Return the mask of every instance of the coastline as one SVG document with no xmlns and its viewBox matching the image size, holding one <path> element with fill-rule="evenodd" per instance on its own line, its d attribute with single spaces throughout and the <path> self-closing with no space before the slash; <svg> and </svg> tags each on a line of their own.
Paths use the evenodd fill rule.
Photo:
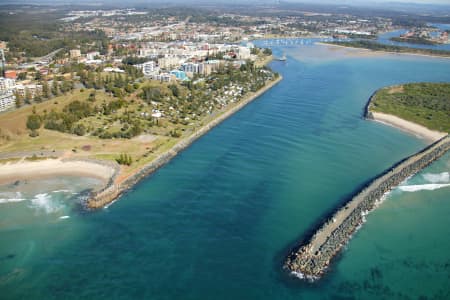
<svg viewBox="0 0 450 300">
<path fill-rule="evenodd" d="M 393 115 L 378 112 L 370 111 L 371 115 L 371 120 L 387 125 L 394 127 L 410 134 L 412 134 L 419 138 L 427 140 L 429 142 L 434 142 L 446 136 L 448 134 L 444 132 L 434 131 L 429 129 L 421 125 L 403 119 Z"/>
<path fill-rule="evenodd" d="M 439 58 L 446 59 L 450 59 L 450 56 L 439 55 L 425 54 L 416 53 L 402 52 L 396 52 L 379 50 L 375 50 L 364 48 L 346 46 L 327 43 L 321 42 L 317 42 L 316 44 L 325 46 L 342 48 L 347 49 L 363 50 L 368 52 L 369 53 L 379 53 L 383 54 L 400 55 L 409 55 L 425 57 Z"/>
<path fill-rule="evenodd" d="M 110 164 L 106 162 L 102 162 L 94 160 L 78 159 L 59 159 L 48 159 L 36 161 L 25 161 L 21 160 L 17 162 L 8 162 L 0 165 L 0 184 L 8 184 L 20 180 L 40 179 L 64 175 L 73 176 L 82 176 L 96 178 L 101 180 L 106 184 L 113 178 L 116 176 L 118 169 L 114 167 L 114 164 Z"/>
<path fill-rule="evenodd" d="M 141 180 L 148 176 L 167 163 L 179 153 L 188 147 L 199 138 L 208 132 L 222 122 L 269 90 L 283 79 L 281 75 L 279 77 L 265 85 L 264 87 L 257 91 L 248 95 L 245 98 L 223 112 L 214 119 L 194 132 L 189 136 L 182 139 L 176 143 L 173 147 L 161 154 L 152 161 L 138 169 L 127 177 L 116 178 L 112 180 L 101 190 L 93 193 L 87 201 L 87 208 L 92 209 L 98 209 L 104 207 L 113 202 L 125 192 L 130 189 Z"/>
<path fill-rule="evenodd" d="M 286 258 L 284 268 L 297 278 L 312 281 L 320 279 L 326 272 L 335 257 L 350 240 L 355 232 L 364 224 L 366 215 L 378 207 L 384 196 L 407 178 L 417 173 L 447 153 L 450 149 L 450 134 L 433 131 L 423 126 L 402 119 L 396 116 L 374 112 L 370 110 L 372 100 L 375 93 L 369 99 L 364 109 L 364 119 L 382 122 L 426 139 L 432 143 L 418 152 L 398 162 L 369 181 L 356 192 L 340 207 L 335 210 L 320 226 L 316 228 L 313 235 L 301 242 L 299 246 L 291 251 Z"/>
</svg>

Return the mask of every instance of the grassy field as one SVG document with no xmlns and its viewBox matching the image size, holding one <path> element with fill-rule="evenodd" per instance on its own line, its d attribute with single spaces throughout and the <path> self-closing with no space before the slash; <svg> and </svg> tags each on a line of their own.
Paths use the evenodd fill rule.
<svg viewBox="0 0 450 300">
<path fill-rule="evenodd" d="M 450 83 L 413 83 L 397 86 L 387 87 L 379 90 L 372 99 L 370 110 L 372 111 L 385 113 L 397 116 L 401 118 L 424 126 L 430 129 L 445 132 L 450 132 Z"/>
<path fill-rule="evenodd" d="M 75 100 L 84 100 L 89 96 L 90 90 L 77 90 L 72 93 L 69 93 L 38 104 L 25 106 L 16 110 L 0 114 L 0 153 L 5 153 L 43 151 L 41 150 L 54 151 L 64 151 L 66 156 L 77 157 L 88 157 L 111 160 L 115 160 L 121 153 L 126 153 L 130 154 L 135 162 L 131 167 L 124 167 L 125 171 L 132 168 L 137 167 L 147 162 L 165 149 L 162 145 L 170 145 L 179 140 L 163 135 L 144 134 L 138 138 L 126 139 L 102 139 L 92 136 L 78 136 L 53 130 L 39 129 L 39 136 L 33 138 L 29 136 L 29 131 L 26 127 L 26 121 L 28 116 L 32 114 L 34 109 L 37 113 L 54 110 L 61 111 L 65 105 Z M 96 97 L 98 103 L 113 101 L 113 98 L 106 94 L 97 92 Z"/>
</svg>

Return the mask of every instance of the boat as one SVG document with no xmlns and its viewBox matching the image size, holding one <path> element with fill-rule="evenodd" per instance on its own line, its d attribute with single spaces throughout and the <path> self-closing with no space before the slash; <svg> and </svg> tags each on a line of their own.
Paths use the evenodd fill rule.
<svg viewBox="0 0 450 300">
<path fill-rule="evenodd" d="M 284 54 L 280 57 L 276 58 L 277 61 L 286 61 L 287 59 L 286 55 Z"/>
</svg>

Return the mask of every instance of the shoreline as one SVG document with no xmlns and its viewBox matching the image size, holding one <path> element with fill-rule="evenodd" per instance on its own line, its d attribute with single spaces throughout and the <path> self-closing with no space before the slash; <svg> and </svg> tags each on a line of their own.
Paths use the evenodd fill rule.
<svg viewBox="0 0 450 300">
<path fill-rule="evenodd" d="M 450 55 L 448 56 L 441 55 L 425 54 L 416 53 L 402 52 L 397 52 L 378 50 L 374 50 L 366 48 L 355 47 L 339 45 L 321 42 L 317 42 L 316 44 L 326 46 L 342 48 L 349 49 L 362 50 L 373 53 L 389 54 L 394 55 L 409 55 L 425 57 L 438 58 L 446 59 L 450 59 Z"/>
<path fill-rule="evenodd" d="M 423 139 L 431 143 L 435 142 L 439 140 L 448 135 L 449 133 L 432 130 L 422 125 L 401 118 L 397 116 L 385 113 L 378 112 L 371 110 L 373 97 L 377 94 L 378 90 L 370 96 L 364 108 L 364 117 L 365 119 L 381 123 L 385 125 L 393 127 L 398 129 L 409 134 L 411 134 L 421 139 Z"/>
<path fill-rule="evenodd" d="M 372 111 L 370 111 L 372 118 L 369 119 L 398 129 L 402 131 L 413 135 L 417 137 L 425 140 L 429 142 L 434 142 L 446 136 L 448 134 L 444 132 L 434 131 L 429 129 L 421 125 L 405 120 L 394 115 L 388 114 Z"/>
<path fill-rule="evenodd" d="M 189 147 L 194 142 L 215 127 L 269 90 L 283 79 L 281 75 L 278 78 L 268 83 L 258 91 L 250 94 L 235 105 L 224 111 L 214 119 L 194 132 L 189 136 L 182 139 L 176 143 L 173 147 L 161 154 L 152 161 L 138 169 L 127 177 L 120 180 L 111 180 L 102 190 L 93 193 L 87 201 L 86 205 L 88 209 L 98 209 L 106 206 L 112 203 L 124 193 L 132 188 L 136 184 L 146 177 L 148 176 L 167 163 L 179 153 Z"/>
<path fill-rule="evenodd" d="M 103 181 L 105 185 L 118 174 L 118 168 L 112 163 L 94 160 L 80 159 L 63 159 L 59 158 L 55 159 L 50 158 L 45 160 L 33 161 L 28 161 L 20 160 L 17 162 L 8 162 L 0 165 L 0 184 L 9 184 L 17 181 L 48 178 L 58 176 L 90 177 L 99 179 Z"/>
<path fill-rule="evenodd" d="M 370 110 L 372 100 L 375 93 L 369 99 L 365 106 L 363 116 L 367 120 L 372 120 L 384 123 L 425 138 L 433 143 L 416 153 L 398 162 L 362 185 L 360 189 L 351 195 L 343 205 L 337 208 L 327 217 L 325 221 L 314 230 L 314 234 L 309 236 L 290 252 L 286 258 L 283 268 L 300 279 L 315 281 L 319 279 L 325 274 L 333 260 L 350 240 L 355 232 L 365 223 L 366 215 L 378 207 L 384 196 L 406 179 L 420 171 L 447 153 L 450 149 L 450 135 L 430 130 L 425 127 L 392 115 L 376 113 Z"/>
</svg>

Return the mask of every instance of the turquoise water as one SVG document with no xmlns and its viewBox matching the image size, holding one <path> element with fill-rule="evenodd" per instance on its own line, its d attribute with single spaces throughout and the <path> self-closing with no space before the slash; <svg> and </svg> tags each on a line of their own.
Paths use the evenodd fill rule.
<svg viewBox="0 0 450 300">
<path fill-rule="evenodd" d="M 275 54 L 287 53 L 288 62 L 273 62 L 272 67 L 284 76 L 282 82 L 206 135 L 163 168 L 136 186 L 110 207 L 91 213 L 79 211 L 70 198 L 61 199 L 62 212 L 48 212 L 31 208 L 31 201 L 0 203 L 0 294 L 2 299 L 426 299 L 450 299 L 450 218 L 450 190 L 449 186 L 435 187 L 449 182 L 450 160 L 449 154 L 404 184 L 417 191 L 408 192 L 397 189 L 390 194 L 379 209 L 369 215 L 366 224 L 356 235 L 322 281 L 314 284 L 303 283 L 286 274 L 281 268 L 284 257 L 324 216 L 343 201 L 359 186 L 397 161 L 425 146 L 425 142 L 387 126 L 363 120 L 361 114 L 368 97 L 378 88 L 395 83 L 415 81 L 450 81 L 450 60 L 408 56 L 357 56 L 354 52 L 309 45 L 274 48 Z M 432 183 L 434 190 L 419 190 Z"/>
</svg>

